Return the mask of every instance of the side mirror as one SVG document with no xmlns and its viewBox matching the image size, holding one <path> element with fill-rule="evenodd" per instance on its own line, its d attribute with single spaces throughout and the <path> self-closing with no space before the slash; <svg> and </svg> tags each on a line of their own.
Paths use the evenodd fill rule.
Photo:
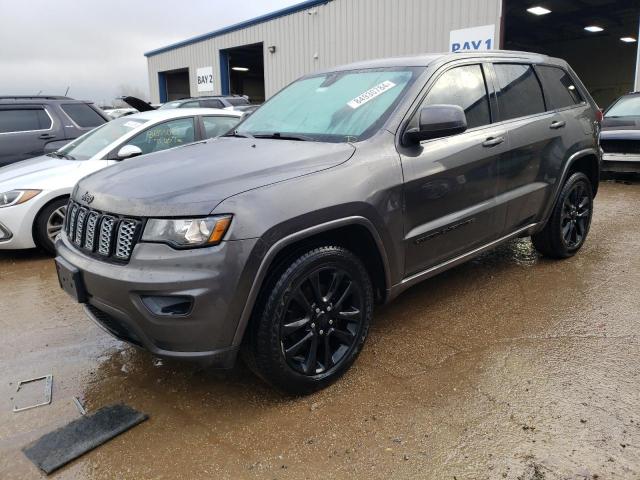
<svg viewBox="0 0 640 480">
<path fill-rule="evenodd" d="M 142 154 L 142 150 L 138 147 L 134 145 L 125 145 L 118 151 L 117 156 L 121 160 L 138 156 Z"/>
<path fill-rule="evenodd" d="M 466 116 L 463 109 L 459 106 L 453 105 L 429 105 L 421 109 L 419 115 L 419 127 L 406 130 L 404 134 L 405 143 L 419 143 L 420 141 L 444 137 L 462 133 L 467 130 L 467 123 Z"/>
</svg>

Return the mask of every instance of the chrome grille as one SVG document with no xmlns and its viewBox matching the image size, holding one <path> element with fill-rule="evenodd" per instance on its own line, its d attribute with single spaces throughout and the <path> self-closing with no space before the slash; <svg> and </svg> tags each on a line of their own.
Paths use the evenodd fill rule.
<svg viewBox="0 0 640 480">
<path fill-rule="evenodd" d="M 106 260 L 111 259 L 119 261 L 128 261 L 139 236 L 142 222 L 136 219 L 126 218 L 100 212 L 80 205 L 72 201 L 68 205 L 68 214 L 65 225 L 65 232 L 72 243 L 86 252 L 97 255 Z"/>
<path fill-rule="evenodd" d="M 104 216 L 102 219 L 99 238 L 98 254 L 105 256 L 109 256 L 111 252 L 113 240 L 113 234 L 115 222 L 115 218 L 108 216 Z"/>
<path fill-rule="evenodd" d="M 76 245 L 80 246 L 82 243 L 82 239 L 85 223 L 87 212 L 87 208 L 80 208 L 78 211 L 77 217 L 75 221 L 75 229 L 74 236 L 73 240 Z"/>
<path fill-rule="evenodd" d="M 120 259 L 128 259 L 131 253 L 135 234 L 137 230 L 138 222 L 126 219 L 121 221 L 118 231 L 116 248 L 114 256 Z"/>
<path fill-rule="evenodd" d="M 95 247 L 95 235 L 100 214 L 92 210 L 88 217 L 85 235 L 84 247 L 85 249 L 93 252 Z"/>
</svg>

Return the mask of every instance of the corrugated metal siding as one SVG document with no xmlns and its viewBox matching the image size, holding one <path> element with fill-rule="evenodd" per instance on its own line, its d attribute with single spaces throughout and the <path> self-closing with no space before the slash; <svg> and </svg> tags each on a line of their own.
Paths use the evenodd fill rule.
<svg viewBox="0 0 640 480">
<path fill-rule="evenodd" d="M 500 37 L 501 0 L 333 0 L 326 4 L 279 18 L 170 51 L 148 57 L 148 68 L 151 98 L 153 102 L 159 101 L 158 72 L 188 67 L 190 72 L 191 94 L 197 96 L 196 68 L 213 65 L 215 93 L 220 93 L 220 75 L 219 50 L 260 42 L 264 44 L 265 90 L 267 98 L 301 75 L 326 68 L 355 61 L 394 56 L 447 51 L 450 30 L 490 24 L 496 24 L 496 42 Z M 276 53 L 270 54 L 267 49 L 271 44 L 277 47 Z"/>
</svg>

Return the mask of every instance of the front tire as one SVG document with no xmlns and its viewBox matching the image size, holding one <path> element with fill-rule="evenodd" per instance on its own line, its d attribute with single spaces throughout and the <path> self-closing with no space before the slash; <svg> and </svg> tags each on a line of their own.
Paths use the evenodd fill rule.
<svg viewBox="0 0 640 480">
<path fill-rule="evenodd" d="M 51 255 L 55 254 L 54 239 L 61 231 L 63 227 L 66 214 L 68 199 L 62 198 L 51 202 L 42 209 L 36 217 L 34 224 L 34 240 L 37 245 Z"/>
<path fill-rule="evenodd" d="M 355 361 L 366 339 L 372 315 L 374 299 L 372 284 L 366 269 L 358 257 L 342 247 L 324 245 L 297 256 L 288 262 L 266 282 L 260 299 L 256 306 L 247 344 L 244 352 L 247 365 L 260 377 L 278 389 L 291 394 L 308 394 L 323 388 L 337 380 Z"/>
<path fill-rule="evenodd" d="M 573 256 L 583 246 L 589 232 L 593 211 L 593 189 L 589 179 L 584 173 L 578 172 L 571 175 L 563 187 L 556 204 L 548 221 L 543 230 L 532 236 L 534 247 L 542 254 L 550 258 L 561 259 Z"/>
</svg>

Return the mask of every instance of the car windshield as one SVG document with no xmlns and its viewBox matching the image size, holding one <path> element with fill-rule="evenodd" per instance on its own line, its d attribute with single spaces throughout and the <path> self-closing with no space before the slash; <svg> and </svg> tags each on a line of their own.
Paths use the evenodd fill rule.
<svg viewBox="0 0 640 480">
<path fill-rule="evenodd" d="M 183 102 L 177 101 L 173 101 L 175 102 L 171 102 L 165 103 L 159 107 L 157 108 L 160 109 L 170 109 L 179 108 L 180 106 Z"/>
<path fill-rule="evenodd" d="M 606 113 L 605 117 L 636 117 L 640 116 L 640 95 L 629 96 L 621 97 Z"/>
<path fill-rule="evenodd" d="M 126 116 L 111 121 L 91 131 L 68 144 L 53 154 L 66 158 L 76 160 L 88 160 L 109 145 L 138 127 L 148 122 L 148 120 L 142 119 L 136 119 Z"/>
<path fill-rule="evenodd" d="M 405 92 L 423 70 L 422 68 L 393 67 L 393 68 L 370 69 L 328 73 L 304 78 L 295 82 L 280 92 L 257 110 L 240 125 L 236 131 L 236 135 L 285 139 L 310 140 L 328 142 L 353 142 L 365 139 L 375 133 L 389 116 Z"/>
</svg>

